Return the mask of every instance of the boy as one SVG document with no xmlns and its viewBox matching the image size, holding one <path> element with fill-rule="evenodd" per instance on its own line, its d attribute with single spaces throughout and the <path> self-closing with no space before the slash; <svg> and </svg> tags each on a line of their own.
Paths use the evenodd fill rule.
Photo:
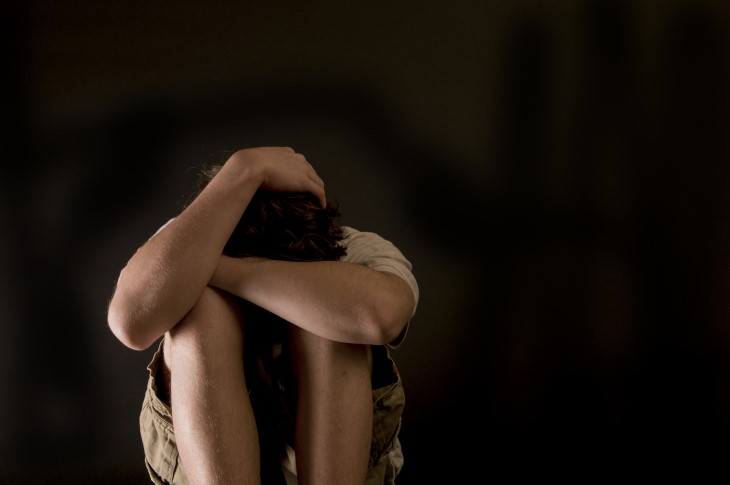
<svg viewBox="0 0 730 485">
<path fill-rule="evenodd" d="M 402 464 L 398 435 L 403 404 L 402 383 L 387 349 L 401 343 L 417 305 L 418 289 L 408 261 L 394 245 L 379 236 L 337 224 L 338 210 L 326 201 L 324 183 L 304 156 L 287 147 L 263 147 L 238 150 L 221 166 L 207 172 L 199 195 L 136 251 L 121 273 L 108 308 L 109 325 L 118 339 L 130 348 L 141 350 L 160 340 L 159 348 L 149 367 L 150 377 L 140 421 L 146 460 L 151 479 L 158 483 L 272 483 L 333 484 L 392 483 Z"/>
</svg>

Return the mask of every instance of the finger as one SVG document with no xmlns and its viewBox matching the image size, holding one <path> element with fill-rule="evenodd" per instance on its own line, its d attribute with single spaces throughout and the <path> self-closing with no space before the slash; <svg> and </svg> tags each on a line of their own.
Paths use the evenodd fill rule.
<svg viewBox="0 0 730 485">
<path fill-rule="evenodd" d="M 319 190 L 324 191 L 325 184 L 323 180 L 320 177 L 315 174 L 310 180 L 314 183 L 318 191 Z"/>
<path fill-rule="evenodd" d="M 295 153 L 299 156 L 309 169 L 308 177 L 314 185 L 311 191 L 318 199 L 322 207 L 326 207 L 326 196 L 324 188 L 324 181 L 318 174 L 311 163 L 309 162 L 303 154 Z"/>
<path fill-rule="evenodd" d="M 310 179 L 314 184 L 312 192 L 319 200 L 322 207 L 326 207 L 326 196 L 325 192 L 324 183 L 322 179 L 314 173 L 314 178 Z"/>
<path fill-rule="evenodd" d="M 318 198 L 322 208 L 326 207 L 327 204 L 325 191 L 323 189 L 320 194 L 315 194 Z"/>
<path fill-rule="evenodd" d="M 324 182 L 315 169 L 305 158 L 304 161 L 306 163 L 308 170 L 307 176 L 312 180 L 319 184 L 323 186 Z"/>
</svg>

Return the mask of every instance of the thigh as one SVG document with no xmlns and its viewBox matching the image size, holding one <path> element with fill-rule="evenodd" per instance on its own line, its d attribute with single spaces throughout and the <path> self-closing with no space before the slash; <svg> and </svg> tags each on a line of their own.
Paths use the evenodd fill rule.
<svg viewBox="0 0 730 485">
<path fill-rule="evenodd" d="M 171 356 L 173 352 L 204 352 L 214 359 L 223 357 L 228 353 L 237 353 L 242 366 L 243 354 L 243 323 L 235 299 L 209 287 L 204 292 L 194 308 L 178 325 L 161 339 L 158 349 L 148 367 L 149 374 L 147 388 L 139 419 L 140 429 L 146 464 L 151 480 L 155 483 L 173 483 L 180 485 L 187 483 L 183 469 L 180 465 L 170 397 L 170 389 L 171 377 L 175 372 Z M 199 356 L 191 354 L 191 358 L 199 358 Z"/>
<path fill-rule="evenodd" d="M 395 363 L 386 346 L 372 346 L 373 368 L 372 380 L 373 384 L 373 432 L 369 466 L 366 485 L 389 485 L 394 483 L 395 479 L 402 469 L 404 458 L 399 437 L 403 412 L 405 403 L 405 395 L 402 381 Z"/>
<path fill-rule="evenodd" d="M 159 485 L 174 483 L 178 485 L 186 484 L 187 480 L 183 471 L 179 464 L 177 444 L 172 419 L 172 414 L 169 405 L 161 399 L 159 390 L 165 386 L 161 378 L 163 346 L 162 340 L 147 369 L 149 373 L 147 388 L 139 418 L 140 434 L 144 452 L 144 459 L 146 467 L 152 482 Z"/>
<path fill-rule="evenodd" d="M 245 327 L 239 301 L 228 293 L 207 286 L 193 308 L 178 324 L 164 335 L 162 349 L 162 361 L 158 374 L 158 397 L 170 406 L 170 384 L 173 372 L 173 357 L 174 352 L 187 353 L 192 357 L 204 356 L 206 360 L 242 360 L 244 351 L 243 343 Z"/>
</svg>

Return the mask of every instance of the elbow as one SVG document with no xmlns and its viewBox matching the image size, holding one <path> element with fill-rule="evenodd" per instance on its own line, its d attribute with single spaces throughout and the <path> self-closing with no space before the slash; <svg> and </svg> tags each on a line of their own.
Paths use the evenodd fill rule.
<svg viewBox="0 0 730 485">
<path fill-rule="evenodd" d="M 111 304 L 108 310 L 107 318 L 109 328 L 114 335 L 122 344 L 131 349 L 140 351 L 145 350 L 151 346 L 154 340 L 145 335 L 141 330 L 141 326 L 131 317 L 129 312 L 126 312 L 117 305 Z"/>
<path fill-rule="evenodd" d="M 403 324 L 387 326 L 380 327 L 378 331 L 374 340 L 374 345 L 386 345 L 396 340 L 401 333 L 404 327 L 406 322 L 401 323 Z"/>
<path fill-rule="evenodd" d="M 369 328 L 370 344 L 383 345 L 389 344 L 399 338 L 413 315 L 415 309 L 416 297 L 406 282 L 396 275 L 384 272 L 379 284 L 373 286 L 374 291 L 369 299 L 367 328 Z"/>
<path fill-rule="evenodd" d="M 411 314 L 408 308 L 400 302 L 393 299 L 389 301 L 381 301 L 372 308 L 369 328 L 371 328 L 371 343 L 378 345 L 385 345 L 393 341 L 398 338 L 410 319 Z"/>
</svg>

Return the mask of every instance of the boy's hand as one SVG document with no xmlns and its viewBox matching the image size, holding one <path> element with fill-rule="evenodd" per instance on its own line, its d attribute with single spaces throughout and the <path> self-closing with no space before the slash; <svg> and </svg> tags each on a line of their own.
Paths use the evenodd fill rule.
<svg viewBox="0 0 730 485">
<path fill-rule="evenodd" d="M 233 154 L 228 161 L 239 160 L 247 164 L 254 164 L 261 175 L 261 189 L 279 192 L 309 192 L 316 196 L 320 201 L 323 207 L 326 205 L 326 199 L 323 181 L 303 155 L 288 147 L 259 147 L 242 149 Z"/>
</svg>

